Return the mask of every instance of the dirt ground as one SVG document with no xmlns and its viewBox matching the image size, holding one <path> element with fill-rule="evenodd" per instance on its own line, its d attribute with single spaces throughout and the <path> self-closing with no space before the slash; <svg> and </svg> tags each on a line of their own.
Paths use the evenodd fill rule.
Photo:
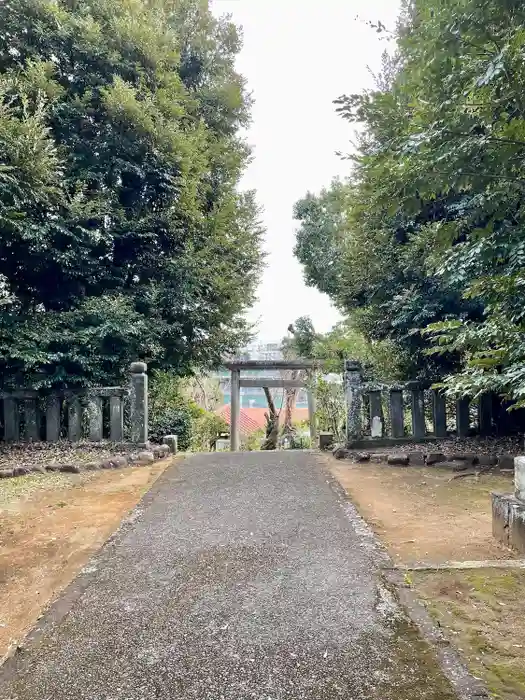
<svg viewBox="0 0 525 700">
<path fill-rule="evenodd" d="M 525 570 L 485 570 L 472 571 L 436 572 L 411 572 L 412 583 L 420 598 L 424 600 L 430 613 L 467 660 L 471 671 L 484 681 L 493 698 L 509 700 L 523 700 L 525 696 L 525 616 Z"/>
<path fill-rule="evenodd" d="M 146 467 L 85 473 L 77 475 L 61 474 L 35 475 L 0 481 L 0 660 L 19 642 L 34 624 L 44 609 L 75 576 L 119 525 L 122 519 L 167 467 L 172 460 L 163 460 Z"/>
<path fill-rule="evenodd" d="M 331 461 L 331 471 L 350 495 L 362 515 L 386 545 L 395 562 L 410 565 L 418 562 L 441 563 L 452 561 L 513 559 L 518 556 L 492 538 L 492 522 L 490 493 L 494 491 L 511 492 L 513 488 L 511 475 L 484 474 L 477 480 L 472 477 L 451 480 L 453 475 L 450 471 L 433 468 L 401 467 L 367 464 L 360 465 Z"/>
<path fill-rule="evenodd" d="M 477 479 L 470 477 L 453 480 L 451 471 L 434 468 L 395 467 L 369 464 L 356 465 L 330 460 L 331 471 L 350 496 L 362 515 L 382 540 L 396 563 L 410 566 L 419 562 L 437 564 L 449 562 L 519 559 L 519 555 L 492 539 L 490 493 L 494 491 L 513 492 L 512 475 L 486 474 Z M 458 649 L 472 673 L 486 684 L 491 697 L 500 700 L 525 700 L 525 571 L 517 569 L 497 569 L 480 568 L 471 570 L 437 571 L 410 571 L 405 574 L 405 580 L 423 601 L 450 641 Z"/>
</svg>

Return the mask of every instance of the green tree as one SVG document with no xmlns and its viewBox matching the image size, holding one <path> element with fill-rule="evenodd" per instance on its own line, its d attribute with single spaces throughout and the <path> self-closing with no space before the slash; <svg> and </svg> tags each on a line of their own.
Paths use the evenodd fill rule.
<svg viewBox="0 0 525 700">
<path fill-rule="evenodd" d="M 349 190 L 346 183 L 334 179 L 329 189 L 323 189 L 318 196 L 309 193 L 295 204 L 293 214 L 295 220 L 299 222 L 294 253 L 304 267 L 305 280 L 307 285 L 315 287 L 332 298 L 338 304 L 340 297 L 343 269 L 342 255 L 348 230 L 348 217 L 351 206 L 349 199 Z"/>
<path fill-rule="evenodd" d="M 513 346 L 512 354 L 520 364 L 522 325 L 515 323 L 524 305 L 519 294 L 522 238 L 520 172 L 524 143 L 522 98 L 524 9 L 519 1 L 457 0 L 437 4 L 430 0 L 406 1 L 397 32 L 397 53 L 386 65 L 375 89 L 356 95 L 341 96 L 336 102 L 341 117 L 360 127 L 357 153 L 350 158 L 353 166 L 344 197 L 338 197 L 345 219 L 345 234 L 336 239 L 334 249 L 340 259 L 331 296 L 369 341 L 390 339 L 405 357 L 404 377 L 439 379 L 448 376 L 448 385 L 463 392 L 479 391 L 482 386 L 508 393 L 510 386 L 502 370 L 507 361 L 515 383 L 517 366 L 503 348 Z M 429 327 L 438 333 L 439 354 L 427 355 L 433 341 L 419 330 Z M 327 288 L 326 281 L 314 273 L 312 280 L 320 289 Z M 299 259 L 307 266 L 307 276 L 314 268 L 298 248 Z"/>
<path fill-rule="evenodd" d="M 237 187 L 250 151 L 238 133 L 249 121 L 250 98 L 233 64 L 241 42 L 235 27 L 226 19 L 215 20 L 202 0 L 90 0 L 82 3 L 69 0 L 9 0 L 0 6 L 0 369 L 5 382 L 38 384 L 81 384 L 119 381 L 129 359 L 139 356 L 158 368 L 167 367 L 184 374 L 192 365 L 211 366 L 238 347 L 248 335 L 242 311 L 251 304 L 261 265 L 261 229 L 253 193 L 239 193 Z"/>
</svg>

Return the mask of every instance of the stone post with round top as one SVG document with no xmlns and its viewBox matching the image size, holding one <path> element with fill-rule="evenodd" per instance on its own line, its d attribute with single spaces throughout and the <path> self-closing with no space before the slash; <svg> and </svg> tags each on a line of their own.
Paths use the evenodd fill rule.
<svg viewBox="0 0 525 700">
<path fill-rule="evenodd" d="M 354 360 L 346 360 L 344 368 L 344 388 L 346 401 L 347 421 L 347 446 L 351 445 L 353 441 L 361 439 L 362 435 L 362 371 L 361 364 Z"/>
<path fill-rule="evenodd" d="M 139 446 L 147 446 L 148 442 L 148 386 L 147 367 L 146 363 L 140 362 L 133 362 L 130 367 L 131 373 L 131 441 Z"/>
</svg>

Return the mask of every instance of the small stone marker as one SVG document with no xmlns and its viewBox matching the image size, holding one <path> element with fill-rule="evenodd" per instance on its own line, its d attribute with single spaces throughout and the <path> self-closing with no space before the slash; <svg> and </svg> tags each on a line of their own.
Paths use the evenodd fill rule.
<svg viewBox="0 0 525 700">
<path fill-rule="evenodd" d="M 178 436 L 171 434 L 163 437 L 163 443 L 167 445 L 171 454 L 176 454 L 178 450 Z"/>
<path fill-rule="evenodd" d="M 330 449 L 333 445 L 334 441 L 334 437 L 333 433 L 327 432 L 319 432 L 319 448 L 322 450 L 326 450 Z"/>
<path fill-rule="evenodd" d="M 383 426 L 381 418 L 379 416 L 375 416 L 372 420 L 371 429 L 371 438 L 381 438 L 383 435 Z"/>
</svg>

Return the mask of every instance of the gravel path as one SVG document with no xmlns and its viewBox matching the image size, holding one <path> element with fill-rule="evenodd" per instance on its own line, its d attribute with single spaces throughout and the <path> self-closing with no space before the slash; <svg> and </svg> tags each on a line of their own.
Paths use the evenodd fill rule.
<svg viewBox="0 0 525 700">
<path fill-rule="evenodd" d="M 381 583 L 378 552 L 350 506 L 344 504 L 316 456 L 305 452 L 271 453 L 198 455 L 177 463 L 165 473 L 123 527 L 48 615 L 41 632 L 0 673 L 0 700 L 234 700 L 364 700 L 451 699 L 455 696 L 434 662 L 434 658 Z"/>
</svg>

